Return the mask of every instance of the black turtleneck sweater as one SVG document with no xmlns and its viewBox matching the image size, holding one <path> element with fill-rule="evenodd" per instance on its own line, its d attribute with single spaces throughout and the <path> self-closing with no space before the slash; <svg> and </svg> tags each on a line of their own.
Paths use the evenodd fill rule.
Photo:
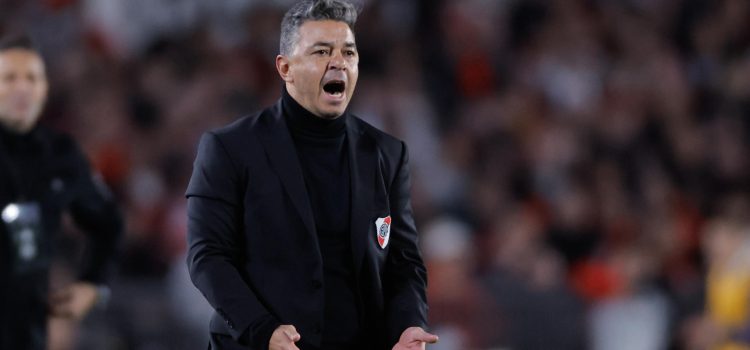
<svg viewBox="0 0 750 350">
<path fill-rule="evenodd" d="M 350 236 L 350 174 L 346 132 L 347 114 L 334 119 L 325 119 L 315 116 L 300 105 L 284 89 L 283 94 L 283 112 L 297 151 L 312 209 L 324 268 L 324 290 L 325 302 L 322 349 L 333 349 L 356 348 L 361 331 L 353 266 Z"/>
</svg>

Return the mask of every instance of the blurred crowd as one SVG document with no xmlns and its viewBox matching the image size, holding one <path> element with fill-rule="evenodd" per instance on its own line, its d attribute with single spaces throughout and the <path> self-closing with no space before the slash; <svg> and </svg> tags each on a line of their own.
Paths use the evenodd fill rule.
<svg viewBox="0 0 750 350">
<path fill-rule="evenodd" d="M 539 349 L 750 349 L 750 117 L 750 0 L 374 0 L 366 2 L 355 32 L 361 57 L 359 83 L 350 109 L 365 120 L 405 140 L 410 147 L 415 214 L 429 277 L 430 324 L 442 340 L 432 350 Z M 127 217 L 127 235 L 114 281 L 111 310 L 93 315 L 81 328 L 52 325 L 57 349 L 149 349 L 204 348 L 210 308 L 189 282 L 185 266 L 185 191 L 199 134 L 275 102 L 283 87 L 274 67 L 281 16 L 293 1 L 223 0 L 4 0 L 0 4 L 0 32 L 26 31 L 39 43 L 48 65 L 52 93 L 42 121 L 74 135 L 119 199 Z M 75 232 L 69 232 L 59 245 L 75 252 Z M 71 259 L 60 258 L 59 280 Z"/>
</svg>

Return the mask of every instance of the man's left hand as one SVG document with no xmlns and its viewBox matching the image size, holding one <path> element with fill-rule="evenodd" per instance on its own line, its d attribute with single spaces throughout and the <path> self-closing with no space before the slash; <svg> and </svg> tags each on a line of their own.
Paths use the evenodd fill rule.
<svg viewBox="0 0 750 350">
<path fill-rule="evenodd" d="M 424 350 L 427 344 L 433 344 L 438 342 L 438 336 L 433 334 L 428 333 L 420 327 L 408 327 L 402 334 L 397 344 L 393 348 L 392 350 Z"/>
<path fill-rule="evenodd" d="M 70 318 L 70 319 L 81 320 L 93 307 L 96 303 L 98 296 L 98 290 L 95 284 L 83 282 L 76 282 L 61 290 L 54 292 L 50 298 L 50 312 L 53 317 Z"/>
</svg>

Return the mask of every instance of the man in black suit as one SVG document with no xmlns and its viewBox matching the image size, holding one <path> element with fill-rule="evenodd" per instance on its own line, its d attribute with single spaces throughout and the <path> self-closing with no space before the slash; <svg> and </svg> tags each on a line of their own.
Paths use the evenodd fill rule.
<svg viewBox="0 0 750 350">
<path fill-rule="evenodd" d="M 357 83 L 359 58 L 352 29 L 357 17 L 356 9 L 345 0 L 310 0 L 299 3 L 286 13 L 281 26 L 280 54 L 276 57 L 276 67 L 285 84 L 282 97 L 276 105 L 202 136 L 188 190 L 188 264 L 192 280 L 216 311 L 210 322 L 210 349 L 398 349 L 425 349 L 425 344 L 437 342 L 437 337 L 422 330 L 426 325 L 426 272 L 417 245 L 417 235 L 411 207 L 407 148 L 404 143 L 378 130 L 345 111 Z"/>
<path fill-rule="evenodd" d="M 81 319 L 97 304 L 103 304 L 110 292 L 103 285 L 108 267 L 113 262 L 118 240 L 123 231 L 123 221 L 114 199 L 104 185 L 93 176 L 88 161 L 73 139 L 37 124 L 47 97 L 48 83 L 43 59 L 29 39 L 21 36 L 8 36 L 0 40 L 0 349 L 47 350 L 47 316 Z M 66 212 L 88 238 L 84 261 L 76 281 L 49 295 L 49 274 L 56 235 L 60 229 L 62 216 Z"/>
</svg>

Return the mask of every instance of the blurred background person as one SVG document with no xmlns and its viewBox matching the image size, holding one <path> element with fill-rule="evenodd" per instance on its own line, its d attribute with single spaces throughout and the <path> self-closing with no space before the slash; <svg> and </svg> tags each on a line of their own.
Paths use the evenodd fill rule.
<svg viewBox="0 0 750 350">
<path fill-rule="evenodd" d="M 689 348 L 700 349 L 732 350 L 750 349 L 750 220 L 750 213 L 747 198 L 735 197 L 727 199 L 724 209 L 708 222 L 704 230 L 703 247 L 706 257 L 707 270 L 706 283 L 706 309 L 703 315 L 694 319 L 687 331 L 690 336 Z"/>
<path fill-rule="evenodd" d="M 2 222 L 0 226 L 0 298 L 2 312 L 0 316 L 0 346 L 4 349 L 47 349 L 47 316 L 80 320 L 98 303 L 103 305 L 109 297 L 109 292 L 102 284 L 114 255 L 117 241 L 122 231 L 122 220 L 111 195 L 102 184 L 95 179 L 85 157 L 71 138 L 36 124 L 47 97 L 48 84 L 43 59 L 26 37 L 7 37 L 0 39 L 0 169 L 0 203 Z M 86 234 L 88 241 L 79 273 L 64 285 L 49 287 L 49 273 L 63 213 L 68 213 L 72 219 Z"/>
<path fill-rule="evenodd" d="M 613 350 L 620 349 L 666 349 L 669 342 L 669 330 L 670 305 L 665 293 L 654 285 L 655 264 L 648 250 L 639 245 L 622 246 L 610 255 L 606 263 L 614 278 L 615 287 L 611 294 L 596 301 L 590 307 L 589 327 L 590 331 L 589 348 Z"/>
<path fill-rule="evenodd" d="M 437 344 L 429 346 L 430 349 L 485 349 L 497 343 L 498 329 L 501 325 L 498 310 L 487 287 L 477 277 L 477 262 L 474 254 L 475 244 L 470 227 L 461 221 L 448 217 L 438 217 L 424 226 L 421 236 L 421 246 L 428 273 L 428 292 L 431 301 L 430 326 L 435 331 L 444 335 Z"/>
</svg>

